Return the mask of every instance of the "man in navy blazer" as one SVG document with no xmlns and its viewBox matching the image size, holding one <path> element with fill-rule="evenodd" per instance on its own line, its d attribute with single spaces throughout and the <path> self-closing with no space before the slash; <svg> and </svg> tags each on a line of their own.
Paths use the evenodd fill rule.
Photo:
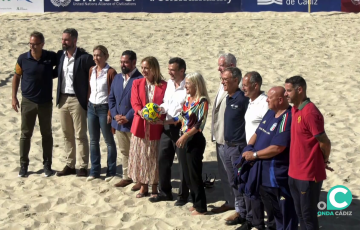
<svg viewBox="0 0 360 230">
<path fill-rule="evenodd" d="M 86 177 L 89 159 L 89 144 L 87 136 L 87 102 L 89 74 L 89 68 L 95 65 L 92 55 L 89 54 L 84 50 L 76 46 L 78 33 L 75 29 L 69 28 L 64 30 L 62 37 L 62 44 L 63 50 L 58 51 L 58 63 L 57 70 L 58 78 L 57 97 L 56 104 L 60 110 L 60 120 L 65 142 L 65 152 L 67 156 L 67 160 L 66 165 L 63 170 L 57 173 L 57 176 L 64 176 L 74 174 L 76 174 L 75 166 L 76 164 L 76 149 L 81 157 L 80 169 L 77 176 Z"/>
<path fill-rule="evenodd" d="M 116 130 L 116 134 L 120 151 L 122 155 L 122 167 L 123 171 L 122 180 L 115 185 L 115 187 L 125 187 L 133 182 L 131 178 L 128 175 L 128 164 L 130 144 L 130 140 L 132 135 L 130 131 L 134 115 L 134 111 L 130 103 L 132 83 L 136 79 L 143 78 L 143 77 L 136 67 L 136 53 L 130 50 L 127 50 L 122 53 L 121 60 L 121 66 L 122 74 L 117 74 L 112 82 L 110 94 L 108 100 L 109 107 L 112 118 L 112 127 Z M 140 184 L 136 184 L 131 190 L 136 191 L 140 188 Z"/>
</svg>

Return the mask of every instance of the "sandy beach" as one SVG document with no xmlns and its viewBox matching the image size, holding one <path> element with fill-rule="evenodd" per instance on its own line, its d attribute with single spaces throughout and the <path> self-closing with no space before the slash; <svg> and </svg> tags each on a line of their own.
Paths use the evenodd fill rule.
<svg viewBox="0 0 360 230">
<path fill-rule="evenodd" d="M 130 187 L 119 189 L 112 186 L 120 179 L 114 179 L 108 183 L 102 179 L 89 182 L 84 178 L 78 178 L 74 176 L 45 178 L 42 174 L 42 154 L 40 130 L 37 122 L 34 132 L 30 154 L 29 178 L 18 178 L 19 160 L 20 114 L 11 109 L 11 82 L 17 57 L 28 50 L 29 35 L 34 29 L 42 32 L 45 37 L 44 49 L 56 51 L 61 48 L 61 34 L 66 27 L 74 27 L 79 31 L 78 45 L 91 53 L 94 46 L 100 44 L 105 45 L 110 53 L 109 64 L 120 73 L 120 55 L 126 48 L 137 52 L 139 68 L 141 59 L 149 55 L 158 58 L 164 78 L 168 79 L 167 68 L 169 58 L 179 56 L 187 62 L 187 72 L 199 71 L 206 79 L 210 97 L 214 100 L 220 82 L 217 67 L 218 55 L 229 51 L 237 57 L 239 68 L 245 73 L 256 69 L 262 76 L 264 92 L 276 85 L 283 86 L 286 78 L 300 74 L 306 79 L 308 86 L 308 95 L 324 115 L 326 131 L 332 143 L 331 162 L 334 172 L 327 171 L 328 179 L 324 181 L 321 199 L 326 202 L 327 190 L 336 185 L 344 185 L 350 189 L 354 198 L 348 210 L 352 210 L 352 216 L 337 216 L 319 217 L 321 230 L 360 229 L 360 203 L 357 198 L 360 194 L 360 160 L 357 154 L 360 149 L 360 61 L 359 47 L 360 15 L 336 12 L 324 13 L 287 13 L 265 12 L 262 13 L 187 14 L 107 13 L 56 13 L 34 14 L 0 14 L 0 41 L 0 119 L 0 229 L 75 229 L 177 229 L 236 229 L 225 225 L 224 219 L 233 212 L 193 217 L 189 212 L 190 203 L 183 207 L 174 207 L 173 202 L 150 203 L 147 198 L 136 199 Z M 65 164 L 64 146 L 58 110 L 55 106 L 56 78 L 53 90 L 53 127 L 54 147 L 52 169 L 61 171 Z M 204 156 L 204 173 L 218 174 L 215 147 L 210 138 L 211 116 L 210 112 L 204 133 L 208 144 Z M 223 203 L 222 190 L 218 179 L 214 188 L 206 190 L 209 210 Z M 177 194 L 179 182 L 177 160 L 173 167 L 173 193 Z M 106 147 L 102 138 L 101 145 L 104 174 Z M 121 159 L 118 153 L 118 173 L 121 172 Z M 20 89 L 17 97 L 21 100 Z"/>
</svg>

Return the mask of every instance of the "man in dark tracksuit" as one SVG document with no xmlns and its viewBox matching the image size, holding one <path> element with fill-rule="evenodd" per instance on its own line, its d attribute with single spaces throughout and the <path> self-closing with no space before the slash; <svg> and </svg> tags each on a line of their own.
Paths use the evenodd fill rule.
<svg viewBox="0 0 360 230">
<path fill-rule="evenodd" d="M 276 225 L 276 229 L 281 230 L 297 230 L 298 222 L 288 184 L 289 150 L 290 145 L 291 113 L 291 108 L 284 94 L 286 90 L 282 87 L 274 87 L 269 90 L 267 101 L 270 109 L 265 115 L 259 125 L 255 133 L 251 138 L 247 147 L 253 146 L 252 150 L 242 153 L 246 160 L 253 160 L 258 159 L 261 163 L 261 185 L 259 190 L 262 200 L 271 202 L 263 202 L 267 213 L 270 211 L 274 214 Z"/>
</svg>

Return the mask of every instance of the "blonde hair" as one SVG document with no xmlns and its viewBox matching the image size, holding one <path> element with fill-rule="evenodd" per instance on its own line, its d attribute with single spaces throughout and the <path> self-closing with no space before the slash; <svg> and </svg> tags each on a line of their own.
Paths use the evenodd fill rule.
<svg viewBox="0 0 360 230">
<path fill-rule="evenodd" d="M 200 98 L 204 96 L 210 105 L 210 98 L 209 98 L 207 90 L 205 81 L 203 77 L 200 73 L 194 72 L 195 73 L 190 73 L 186 75 L 186 78 L 195 86 L 196 90 L 196 96 L 198 100 Z"/>
<path fill-rule="evenodd" d="M 109 54 L 107 48 L 105 46 L 101 45 L 98 45 L 94 47 L 93 51 L 98 50 L 102 53 L 104 54 L 106 61 L 109 57 Z"/>
<path fill-rule="evenodd" d="M 150 68 L 150 70 L 154 76 L 154 81 L 155 85 L 160 85 L 162 80 L 164 80 L 164 78 L 161 73 L 160 70 L 159 62 L 158 61 L 155 57 L 151 56 L 149 56 L 142 59 L 141 63 L 146 61 Z"/>
</svg>

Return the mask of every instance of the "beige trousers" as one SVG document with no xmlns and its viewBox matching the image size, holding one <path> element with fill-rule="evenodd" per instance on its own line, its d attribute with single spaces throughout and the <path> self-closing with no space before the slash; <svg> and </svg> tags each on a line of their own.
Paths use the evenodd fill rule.
<svg viewBox="0 0 360 230">
<path fill-rule="evenodd" d="M 118 141 L 118 145 L 122 156 L 122 162 L 123 178 L 124 180 L 128 180 L 131 179 L 128 174 L 128 164 L 129 156 L 130 142 L 132 134 L 131 132 L 123 132 L 116 130 L 116 136 Z"/>
<path fill-rule="evenodd" d="M 87 112 L 81 106 L 77 98 L 64 95 L 61 95 L 59 103 L 60 115 L 60 121 L 64 137 L 65 145 L 65 153 L 67 156 L 67 166 L 71 168 L 75 168 L 76 162 L 76 149 L 81 159 L 80 168 L 88 169 L 89 155 L 89 144 L 87 134 Z"/>
</svg>

